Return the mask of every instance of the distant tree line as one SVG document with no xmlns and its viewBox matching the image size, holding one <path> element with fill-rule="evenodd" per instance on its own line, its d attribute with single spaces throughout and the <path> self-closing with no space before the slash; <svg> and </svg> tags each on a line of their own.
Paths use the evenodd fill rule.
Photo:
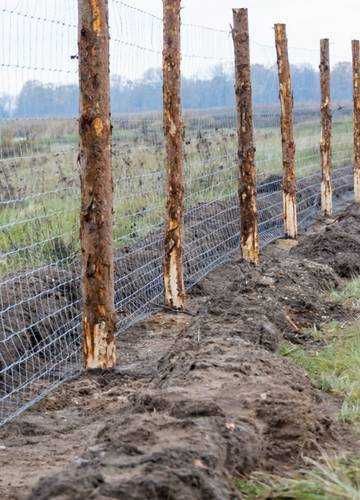
<svg viewBox="0 0 360 500">
<path fill-rule="evenodd" d="M 69 117 L 76 116 L 78 112 L 78 85 L 61 85 L 45 84 L 38 81 L 27 81 L 15 100 L 7 95 L 0 96 L 0 118 L 63 117 Z M 150 69 L 145 72 L 142 78 L 135 81 L 125 80 L 117 76 L 113 77 L 111 83 L 111 91 L 112 111 L 114 115 L 122 113 L 152 111 L 160 110 L 162 101 L 162 78 L 160 69 Z M 221 66 L 213 67 L 211 76 L 205 79 L 197 78 L 183 78 L 182 84 L 183 106 L 188 109 L 204 109 L 217 107 L 224 108 L 234 106 L 233 75 L 224 70 Z M 278 104 L 278 83 L 276 66 L 269 68 L 256 63 L 252 68 L 253 92 L 254 104 L 259 105 L 267 105 Z M 294 94 L 295 101 L 301 103 L 315 103 L 319 101 L 320 89 L 318 72 L 310 65 L 300 65 L 292 67 Z M 341 62 L 334 67 L 332 73 L 332 96 L 335 101 L 347 101 L 351 99 L 352 93 L 352 72 L 351 63 Z"/>
</svg>

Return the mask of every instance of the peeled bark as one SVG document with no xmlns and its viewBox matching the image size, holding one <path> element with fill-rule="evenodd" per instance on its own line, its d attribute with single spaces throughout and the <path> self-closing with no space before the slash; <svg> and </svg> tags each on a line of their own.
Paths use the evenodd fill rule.
<svg viewBox="0 0 360 500">
<path fill-rule="evenodd" d="M 352 42 L 353 71 L 353 97 L 354 109 L 353 113 L 354 131 L 354 195 L 356 203 L 360 203 L 360 43 L 357 39 Z"/>
<path fill-rule="evenodd" d="M 80 232 L 82 263 L 83 321 L 84 354 L 86 369 L 108 369 L 114 367 L 116 360 L 115 333 L 116 321 L 114 305 L 114 261 L 112 237 L 113 223 L 113 185 L 110 148 L 111 138 L 110 105 L 108 1 L 106 0 L 79 0 L 79 36 L 78 40 L 79 56 L 80 102 L 81 117 L 79 122 L 80 142 L 79 164 L 81 187 L 81 205 Z"/>
<path fill-rule="evenodd" d="M 297 219 L 296 196 L 295 148 L 293 120 L 293 96 L 290 69 L 288 54 L 288 47 L 286 33 L 286 26 L 283 24 L 275 24 L 275 37 L 277 56 L 278 73 L 280 89 L 279 95 L 281 107 L 281 126 L 282 144 L 283 166 L 283 195 L 284 217 L 284 231 L 286 237 L 296 239 L 297 237 Z"/>
<path fill-rule="evenodd" d="M 329 40 L 324 38 L 320 43 L 320 74 L 321 96 L 321 141 L 320 145 L 321 163 L 322 176 L 321 191 L 321 207 L 323 215 L 328 216 L 332 215 L 332 150 L 331 146 L 332 130 L 331 93 L 330 95 L 330 69 Z"/>
<path fill-rule="evenodd" d="M 163 116 L 166 151 L 167 194 L 164 260 L 164 282 L 165 304 L 175 309 L 183 309 L 185 299 L 185 290 L 183 272 L 183 216 L 184 194 L 183 151 L 183 126 L 181 108 L 181 51 L 180 28 L 181 21 L 180 16 L 181 0 L 163 0 L 164 39 L 163 56 Z"/>
<path fill-rule="evenodd" d="M 245 260 L 255 264 L 259 263 L 259 240 L 256 195 L 256 177 L 255 154 L 253 127 L 252 96 L 249 38 L 248 13 L 247 9 L 233 9 L 233 35 L 235 62 L 235 89 L 237 109 L 238 131 L 238 154 L 240 175 L 239 193 L 241 225 L 241 245 L 242 255 Z"/>
</svg>

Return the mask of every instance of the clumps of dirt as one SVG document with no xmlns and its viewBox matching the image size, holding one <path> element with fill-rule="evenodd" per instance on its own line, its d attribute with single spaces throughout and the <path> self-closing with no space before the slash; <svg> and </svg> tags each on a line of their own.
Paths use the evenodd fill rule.
<svg viewBox="0 0 360 500">
<path fill-rule="evenodd" d="M 271 351 L 275 351 L 284 338 L 300 343 L 306 341 L 307 336 L 303 333 L 304 328 L 317 327 L 331 318 L 340 317 L 343 313 L 340 306 L 335 304 L 321 293 L 339 286 L 339 279 L 333 269 L 327 265 L 307 260 L 301 260 L 288 256 L 284 257 L 284 252 L 279 245 L 288 245 L 287 241 L 270 246 L 259 267 L 255 268 L 243 262 L 232 263 L 213 273 L 197 286 L 193 293 L 207 297 L 206 304 L 207 314 L 196 327 L 200 339 L 209 336 L 217 337 L 219 331 L 228 332 L 232 336 L 237 336 L 254 344 L 258 344 Z"/>
<path fill-rule="evenodd" d="M 223 262 L 230 253 L 239 247 L 239 226 L 240 216 L 238 195 L 235 193 L 220 200 L 215 200 L 197 204 L 186 211 L 184 219 L 186 250 L 184 254 L 184 267 L 187 288 L 208 272 L 209 264 Z M 117 286 L 116 302 L 122 304 L 119 308 L 119 327 L 124 330 L 133 319 L 133 315 L 147 302 L 158 303 L 162 292 L 162 249 L 163 229 L 159 227 L 140 240 L 135 227 L 132 236 L 134 241 L 117 252 L 115 269 Z M 270 234 L 281 236 L 283 224 L 282 217 L 282 177 L 276 173 L 267 177 L 263 175 L 259 180 L 257 188 L 260 231 L 262 237 L 265 241 Z M 299 210 L 299 219 L 302 229 L 306 229 L 314 220 L 319 211 L 321 199 L 320 193 L 321 173 L 298 179 L 297 201 Z M 345 183 L 343 178 L 351 172 L 351 165 L 334 169 L 333 177 L 334 189 L 334 197 L 340 197 L 351 188 Z"/>
<path fill-rule="evenodd" d="M 294 367 L 286 360 L 266 351 L 259 349 L 240 339 L 219 335 L 217 340 L 207 339 L 199 344 L 196 337 L 189 332 L 178 336 L 167 354 L 159 360 L 159 376 L 154 378 L 142 392 L 135 393 L 128 398 L 128 404 L 106 421 L 86 453 L 62 472 L 39 482 L 29 498 L 39 500 L 60 497 L 66 499 L 102 498 L 107 497 L 137 499 L 221 499 L 240 498 L 234 488 L 233 478 L 258 467 L 265 467 L 270 470 L 299 460 L 301 453 L 309 452 L 326 440 L 335 439 L 336 429 L 332 421 L 325 415 L 307 378 L 301 370 Z"/>
<path fill-rule="evenodd" d="M 321 263 L 325 263 L 332 267 L 338 276 L 342 278 L 352 278 L 360 274 L 360 206 L 353 203 L 346 211 L 324 226 L 320 231 L 311 233 L 301 238 L 299 245 L 291 251 L 293 256 L 305 257 Z"/>
<path fill-rule="evenodd" d="M 307 378 L 303 371 L 294 367 L 284 359 L 254 346 L 236 337 L 230 337 L 219 334 L 217 339 L 206 338 L 200 346 L 190 330 L 185 338 L 178 339 L 167 355 L 159 361 L 159 378 L 153 386 L 162 394 L 168 390 L 170 401 L 167 410 L 171 415 L 184 418 L 222 417 L 226 428 L 231 431 L 233 427 L 230 422 L 236 422 L 243 432 L 243 438 L 248 437 L 247 450 L 236 452 L 238 472 L 243 473 L 255 465 L 271 469 L 278 466 L 285 460 L 289 462 L 299 459 L 299 453 L 310 449 L 325 438 L 326 434 L 332 426 L 331 420 L 324 415 L 321 408 L 315 409 L 314 405 L 316 397 Z M 148 398 L 144 406 L 150 411 L 160 411 L 156 396 L 151 405 Z M 255 445 L 250 454 L 251 442 Z M 188 353 L 185 361 L 183 352 Z M 246 457 L 252 459 L 246 463 Z"/>
</svg>

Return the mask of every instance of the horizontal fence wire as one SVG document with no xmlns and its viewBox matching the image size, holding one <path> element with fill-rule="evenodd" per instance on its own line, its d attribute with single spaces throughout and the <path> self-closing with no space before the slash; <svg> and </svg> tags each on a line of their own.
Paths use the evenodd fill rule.
<svg viewBox="0 0 360 500">
<path fill-rule="evenodd" d="M 23 0 L 19 2 L 4 0 L 0 9 L 0 266 L 0 426 L 35 403 L 60 384 L 82 371 L 79 220 L 80 194 L 77 164 L 78 135 L 77 4 L 76 0 Z M 111 62 L 111 99 L 113 126 L 112 159 L 114 178 L 115 299 L 119 333 L 161 307 L 163 299 L 163 279 L 162 275 L 165 184 L 162 114 L 162 19 L 119 0 L 110 0 Z M 190 289 L 212 270 L 240 251 L 236 122 L 233 83 L 233 48 L 230 29 L 218 30 L 190 24 L 182 24 L 182 100 L 184 109 L 185 207 L 184 263 L 186 287 Z M 282 162 L 275 46 L 252 44 L 254 59 L 252 68 L 256 153 L 259 227 L 262 247 L 283 235 L 282 204 Z M 319 213 L 321 180 L 319 148 L 320 130 L 320 95 L 318 70 L 308 62 L 318 60 L 317 47 L 310 50 L 290 49 L 295 100 L 294 110 L 298 183 L 298 218 L 301 229 L 306 229 Z M 344 62 L 333 66 L 333 174 L 335 203 L 352 193 L 352 155 L 351 64 Z"/>
</svg>

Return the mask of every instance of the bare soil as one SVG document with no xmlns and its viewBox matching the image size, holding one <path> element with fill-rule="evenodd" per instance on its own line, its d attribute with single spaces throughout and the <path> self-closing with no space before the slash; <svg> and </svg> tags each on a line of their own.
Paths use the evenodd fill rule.
<svg viewBox="0 0 360 500">
<path fill-rule="evenodd" d="M 234 499 L 240 496 L 234 487 L 234 478 L 258 468 L 280 473 L 301 464 L 304 456 L 316 456 L 320 450 L 352 450 L 360 445 L 347 426 L 338 422 L 336 415 L 341 401 L 313 388 L 305 372 L 277 354 L 277 348 L 284 339 L 310 346 L 314 342 L 306 330 L 334 319 L 343 320 L 355 315 L 358 311 L 331 301 L 327 292 L 359 272 L 360 252 L 360 208 L 353 205 L 333 219 L 317 222 L 297 244 L 287 240 L 280 240 L 266 247 L 260 266 L 255 268 L 237 259 L 213 272 L 192 290 L 187 314 L 159 313 L 123 333 L 119 340 L 119 368 L 113 373 L 96 373 L 84 375 L 68 383 L 0 431 L 0 498 L 5 499 L 152 499 Z"/>
</svg>

